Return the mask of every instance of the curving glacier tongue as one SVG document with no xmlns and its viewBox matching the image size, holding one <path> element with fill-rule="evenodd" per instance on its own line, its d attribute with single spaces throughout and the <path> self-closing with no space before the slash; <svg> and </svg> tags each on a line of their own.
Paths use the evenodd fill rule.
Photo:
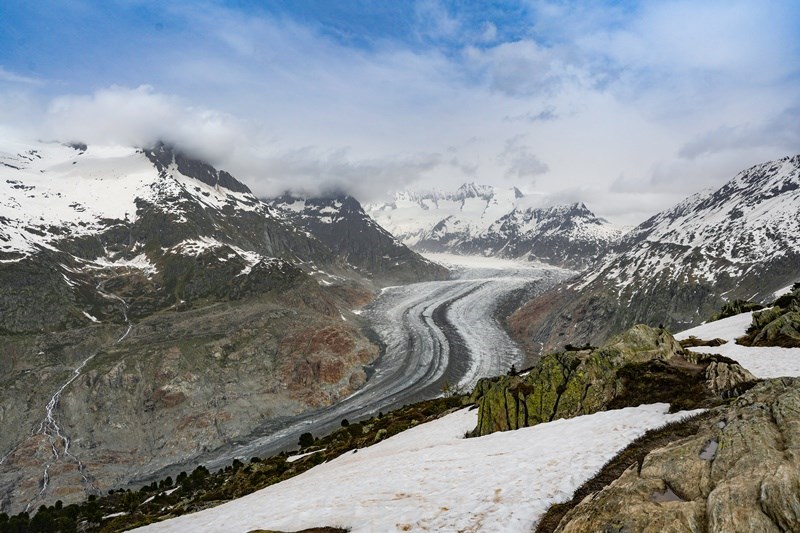
<svg viewBox="0 0 800 533">
<path fill-rule="evenodd" d="M 515 295 L 532 296 L 571 276 L 575 272 L 546 265 L 492 259 L 432 254 L 428 257 L 452 268 L 457 272 L 452 280 L 420 283 L 385 288 L 373 303 L 361 311 L 385 348 L 369 370 L 370 377 L 363 387 L 339 403 L 299 417 L 272 421 L 261 427 L 258 433 L 225 448 L 208 453 L 198 460 L 210 468 L 217 468 L 229 463 L 232 458 L 268 454 L 295 447 L 300 433 L 307 432 L 318 434 L 337 428 L 344 417 L 355 421 L 411 402 L 438 397 L 446 390 L 467 391 L 479 378 L 505 373 L 523 360 L 523 354 L 503 329 L 501 322 L 506 306 L 513 304 Z"/>
</svg>

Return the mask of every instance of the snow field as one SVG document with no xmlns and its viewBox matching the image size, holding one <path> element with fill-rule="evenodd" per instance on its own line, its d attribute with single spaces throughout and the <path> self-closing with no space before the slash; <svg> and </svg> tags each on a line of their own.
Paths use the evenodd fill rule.
<svg viewBox="0 0 800 533">
<path fill-rule="evenodd" d="M 667 414 L 668 404 L 655 404 L 605 412 L 472 439 L 463 439 L 464 432 L 475 428 L 478 411 L 465 409 L 406 431 L 371 447 L 348 453 L 293 478 L 218 507 L 148 526 L 139 531 L 248 531 L 260 528 L 294 531 L 317 526 L 349 527 L 355 532 L 430 531 L 481 531 L 528 532 L 551 504 L 568 500 L 574 491 L 620 450 L 648 430 L 696 413 Z"/>
<path fill-rule="evenodd" d="M 135 222 L 137 213 L 137 199 L 164 204 L 165 199 L 173 198 L 185 192 L 202 205 L 219 210 L 231 205 L 238 211 L 255 211 L 267 208 L 251 194 L 234 192 L 224 188 L 210 186 L 180 173 L 174 163 L 163 177 L 143 152 L 131 147 L 107 146 L 91 146 L 81 151 L 56 143 L 39 142 L 35 144 L 10 143 L 0 154 L 0 168 L 4 177 L 0 182 L 0 219 L 5 220 L 0 230 L 0 251 L 27 255 L 60 239 L 62 234 L 49 232 L 52 227 L 60 228 L 75 236 L 95 233 L 107 227 L 108 220 Z M 180 222 L 186 222 L 178 202 L 169 206 Z"/>
<path fill-rule="evenodd" d="M 686 330 L 675 335 L 676 339 L 681 340 L 693 336 L 705 340 L 719 338 L 729 341 L 724 345 L 713 347 L 705 346 L 693 348 L 694 352 L 717 354 L 732 358 L 758 378 L 766 379 L 780 377 L 795 377 L 800 376 L 800 348 L 762 347 L 750 347 L 735 344 L 735 338 L 744 335 L 752 320 L 752 313 L 748 312 L 705 324 Z"/>
</svg>

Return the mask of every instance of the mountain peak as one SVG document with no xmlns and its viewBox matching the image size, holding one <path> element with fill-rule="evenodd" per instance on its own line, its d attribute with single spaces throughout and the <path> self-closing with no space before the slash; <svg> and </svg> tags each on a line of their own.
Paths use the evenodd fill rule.
<svg viewBox="0 0 800 533">
<path fill-rule="evenodd" d="M 455 196 L 462 199 L 471 198 L 481 198 L 487 200 L 491 198 L 495 194 L 495 190 L 494 186 L 477 184 L 473 182 L 462 184 L 457 190 Z"/>
<path fill-rule="evenodd" d="M 407 245 L 431 252 L 452 252 L 477 255 L 496 255 L 508 258 L 525 258 L 573 268 L 585 268 L 622 236 L 622 231 L 596 216 L 582 202 L 546 207 L 533 207 L 527 197 L 516 187 L 501 189 L 472 182 L 463 184 L 455 192 L 397 193 L 392 204 L 366 206 L 367 211 L 384 227 Z"/>
<path fill-rule="evenodd" d="M 251 193 L 249 188 L 225 171 L 218 170 L 202 160 L 189 156 L 172 145 L 159 140 L 153 148 L 145 149 L 144 153 L 159 170 L 165 170 L 174 164 L 181 174 L 198 180 L 212 187 L 223 187 L 233 192 L 244 193 Z"/>
</svg>

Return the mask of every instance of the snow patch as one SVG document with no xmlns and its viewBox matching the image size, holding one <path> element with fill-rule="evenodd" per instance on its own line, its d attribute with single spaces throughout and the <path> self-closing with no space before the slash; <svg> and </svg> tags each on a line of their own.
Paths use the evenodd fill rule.
<svg viewBox="0 0 800 533">
<path fill-rule="evenodd" d="M 308 456 L 325 451 L 326 449 L 324 448 L 322 449 L 313 451 L 287 457 L 286 461 L 290 463 L 291 463 Z"/>
<path fill-rule="evenodd" d="M 758 378 L 766 379 L 780 377 L 800 377 L 800 348 L 764 347 L 749 347 L 736 344 L 735 339 L 744 335 L 752 320 L 752 312 L 747 312 L 692 328 L 676 334 L 675 338 L 679 340 L 694 336 L 700 339 L 708 340 L 719 338 L 726 340 L 726 344 L 714 347 L 706 346 L 695 348 L 697 352 L 716 354 L 722 355 L 736 361 Z"/>
<path fill-rule="evenodd" d="M 90 320 L 95 323 L 100 323 L 100 319 L 99 321 L 97 318 L 85 311 L 82 311 L 83 315 L 87 317 Z"/>
<path fill-rule="evenodd" d="M 293 478 L 218 507 L 144 527 L 140 531 L 250 531 L 258 528 L 292 531 L 323 525 L 332 525 L 352 528 L 353 533 L 382 531 L 479 531 L 529 532 L 550 504 L 567 501 L 575 490 L 621 449 L 647 431 L 698 412 L 668 414 L 668 404 L 654 404 L 599 413 L 476 438 L 464 439 L 463 434 L 477 424 L 477 411 L 465 409 L 411 429 L 375 445 L 337 458 Z"/>
</svg>

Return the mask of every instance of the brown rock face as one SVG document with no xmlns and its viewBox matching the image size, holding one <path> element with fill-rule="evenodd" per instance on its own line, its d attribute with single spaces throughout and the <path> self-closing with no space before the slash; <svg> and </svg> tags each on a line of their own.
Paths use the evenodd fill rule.
<svg viewBox="0 0 800 533">
<path fill-rule="evenodd" d="M 641 466 L 634 464 L 615 481 L 599 492 L 587 497 L 564 517 L 556 531 L 566 533 L 594 531 L 633 532 L 693 532 L 726 533 L 800 531 L 800 379 L 782 378 L 761 383 L 740 397 L 729 406 L 717 408 L 714 416 L 699 426 L 697 433 L 648 453 Z"/>
<path fill-rule="evenodd" d="M 4 358 L 4 375 L 9 377 L 0 391 L 0 458 L 8 454 L 0 464 L 0 512 L 18 513 L 31 501 L 33 508 L 60 500 L 67 504 L 85 499 L 88 494 L 99 494 L 247 435 L 270 418 L 296 415 L 331 403 L 355 391 L 367 379 L 362 367 L 377 357 L 378 348 L 365 338 L 354 321 L 343 321 L 338 312 L 327 315 L 317 311 L 327 305 L 319 296 L 305 292 L 208 305 L 184 311 L 158 313 L 138 321 L 123 342 L 114 343 L 126 329 L 107 323 L 59 334 L 16 338 L 11 348 L 14 358 Z M 52 413 L 63 435 L 70 439 L 68 454 L 62 439 L 40 433 L 48 401 L 85 357 L 94 353 L 78 377 L 64 389 Z M 303 308 L 293 302 L 301 297 L 318 299 Z"/>
</svg>

